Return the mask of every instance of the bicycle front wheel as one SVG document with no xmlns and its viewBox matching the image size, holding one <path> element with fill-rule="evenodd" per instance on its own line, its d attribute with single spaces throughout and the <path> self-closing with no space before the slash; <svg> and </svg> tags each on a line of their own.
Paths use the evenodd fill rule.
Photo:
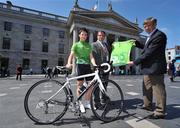
<svg viewBox="0 0 180 128">
<path fill-rule="evenodd" d="M 124 103 L 124 99 L 122 91 L 119 85 L 115 82 L 111 80 L 107 80 L 106 82 L 103 82 L 103 84 L 106 90 L 106 92 L 104 93 L 100 91 L 98 84 L 94 87 L 92 92 L 91 99 L 91 107 L 92 111 L 95 116 L 96 117 L 101 120 L 105 122 L 109 122 L 118 119 L 118 118 L 120 114 L 123 110 Z"/>
<path fill-rule="evenodd" d="M 66 88 L 64 88 L 55 96 L 50 99 L 49 98 L 57 92 L 62 86 L 63 85 L 59 82 L 55 80 L 43 80 L 36 83 L 32 86 L 31 86 L 26 95 L 24 101 L 24 105 L 25 111 L 29 118 L 35 122 L 37 123 L 44 124 L 50 124 L 58 120 L 64 115 L 67 110 L 68 106 L 67 93 L 68 93 Z"/>
</svg>

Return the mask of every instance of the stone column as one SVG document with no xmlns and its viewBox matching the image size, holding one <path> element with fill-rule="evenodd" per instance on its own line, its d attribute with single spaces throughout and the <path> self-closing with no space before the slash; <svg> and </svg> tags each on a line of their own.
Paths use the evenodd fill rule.
<svg viewBox="0 0 180 128">
<path fill-rule="evenodd" d="M 74 29 L 73 32 L 73 43 L 75 43 L 78 39 L 78 34 L 77 29 Z"/>
<path fill-rule="evenodd" d="M 93 31 L 89 31 L 89 43 L 92 43 L 94 38 L 93 35 Z"/>
<path fill-rule="evenodd" d="M 107 42 L 107 38 L 108 34 L 106 32 L 106 35 L 104 41 L 105 42 Z"/>
<path fill-rule="evenodd" d="M 117 42 L 119 40 L 117 35 L 115 35 L 115 41 Z"/>
<path fill-rule="evenodd" d="M 78 34 L 77 29 L 74 29 L 73 32 L 73 43 L 74 43 L 78 41 Z M 75 75 L 76 71 L 76 69 L 75 58 L 73 58 L 73 63 L 72 61 L 73 65 L 72 70 L 72 75 Z"/>
</svg>

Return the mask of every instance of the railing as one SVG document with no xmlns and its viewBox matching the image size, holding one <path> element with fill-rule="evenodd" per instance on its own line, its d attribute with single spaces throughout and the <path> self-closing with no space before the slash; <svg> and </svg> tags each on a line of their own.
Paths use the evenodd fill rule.
<svg viewBox="0 0 180 128">
<path fill-rule="evenodd" d="M 59 20 L 66 22 L 67 22 L 67 19 L 69 18 L 61 16 L 53 14 L 40 11 L 35 10 L 22 7 L 11 5 L 3 3 L 0 2 L 0 8 L 7 9 L 14 11 L 25 13 L 36 15 L 40 16 L 54 19 Z"/>
</svg>

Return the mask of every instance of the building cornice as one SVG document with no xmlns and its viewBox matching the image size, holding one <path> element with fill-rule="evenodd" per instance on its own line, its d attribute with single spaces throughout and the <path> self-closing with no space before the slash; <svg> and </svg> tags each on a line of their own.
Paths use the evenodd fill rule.
<svg viewBox="0 0 180 128">
<path fill-rule="evenodd" d="M 45 23 L 47 24 L 51 22 L 52 23 L 56 25 L 62 24 L 60 25 L 65 26 L 66 26 L 68 17 L 64 17 L 62 16 L 56 15 L 49 13 L 44 12 L 31 9 L 21 7 L 17 6 L 14 6 L 14 5 L 10 7 L 6 4 L 4 3 L 0 3 L 0 14 L 6 17 L 18 18 L 24 20 L 37 21 L 35 22 Z"/>
</svg>

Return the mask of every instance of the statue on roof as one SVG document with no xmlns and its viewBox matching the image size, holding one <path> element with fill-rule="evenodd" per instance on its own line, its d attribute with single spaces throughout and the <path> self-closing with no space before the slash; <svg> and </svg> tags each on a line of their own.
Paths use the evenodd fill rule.
<svg viewBox="0 0 180 128">
<path fill-rule="evenodd" d="M 75 0 L 75 4 L 73 5 L 78 6 L 78 0 Z"/>
<path fill-rule="evenodd" d="M 6 2 L 9 6 L 13 6 L 12 5 L 11 1 L 6 1 Z"/>
<path fill-rule="evenodd" d="M 111 11 L 112 11 L 112 5 L 111 0 L 108 4 L 108 10 Z"/>
</svg>

